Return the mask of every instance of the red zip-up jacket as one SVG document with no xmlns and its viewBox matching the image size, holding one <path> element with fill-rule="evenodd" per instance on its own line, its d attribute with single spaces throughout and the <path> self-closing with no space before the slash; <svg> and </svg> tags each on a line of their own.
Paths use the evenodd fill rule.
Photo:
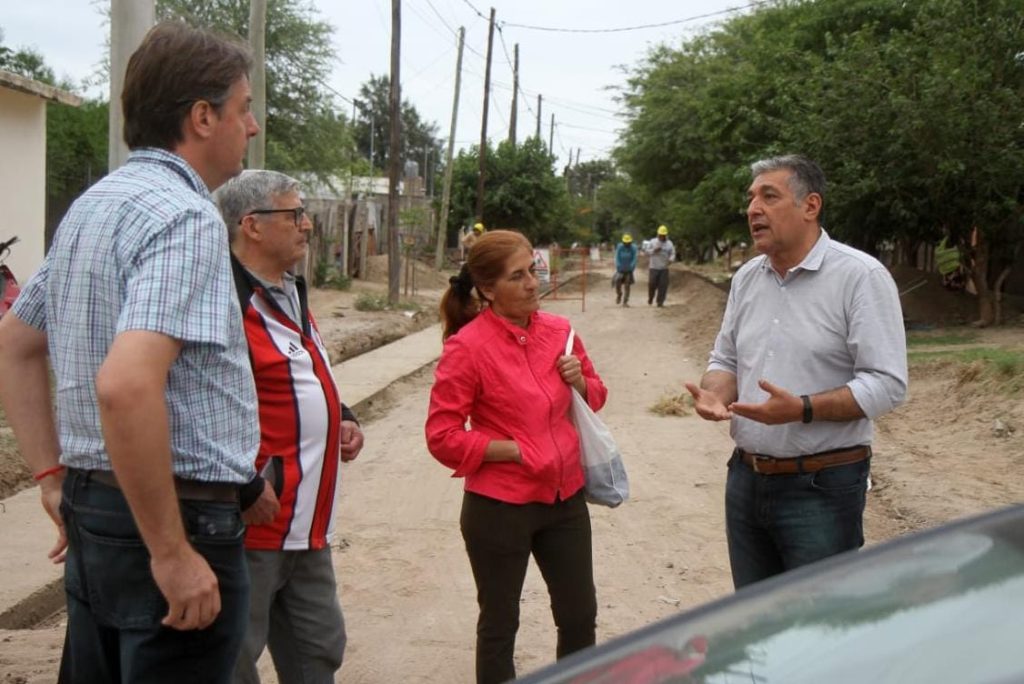
<svg viewBox="0 0 1024 684">
<path fill-rule="evenodd" d="M 453 477 L 465 477 L 465 490 L 510 503 L 550 502 L 571 497 L 584 485 L 578 435 L 569 415 L 572 388 L 562 380 L 555 364 L 563 354 L 571 325 L 566 319 L 542 311 L 533 313 L 526 329 L 520 328 L 486 309 L 446 341 L 435 374 L 425 431 L 429 451 L 443 464 L 454 470 Z M 608 393 L 577 335 L 572 352 L 580 359 L 587 388 L 587 402 L 596 411 L 604 405 Z M 522 463 L 482 461 L 490 440 L 515 440 L 522 455 Z"/>
</svg>

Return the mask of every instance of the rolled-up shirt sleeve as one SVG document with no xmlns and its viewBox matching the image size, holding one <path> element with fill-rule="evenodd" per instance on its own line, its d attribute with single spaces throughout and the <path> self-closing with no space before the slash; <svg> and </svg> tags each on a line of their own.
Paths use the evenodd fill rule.
<svg viewBox="0 0 1024 684">
<path fill-rule="evenodd" d="M 129 330 L 144 330 L 160 333 L 179 340 L 227 347 L 231 341 L 233 332 L 224 313 L 226 304 L 237 299 L 230 274 L 227 239 L 222 221 L 215 215 L 189 209 L 150 239 L 134 256 L 131 273 L 126 285 L 125 300 L 118 321 L 118 332 Z M 211 234 L 226 237 L 210 240 Z"/>
<path fill-rule="evenodd" d="M 710 354 L 706 371 L 724 371 L 736 375 L 737 368 L 736 323 L 735 280 L 733 287 L 730 291 L 721 327 L 715 341 L 714 346 Z"/>
<path fill-rule="evenodd" d="M 850 314 L 848 344 L 854 363 L 854 378 L 847 383 L 858 405 L 868 418 L 874 419 L 894 409 L 906 400 L 908 381 L 906 339 L 898 291 L 892 278 L 884 268 L 876 268 L 867 273 L 855 290 Z"/>
<path fill-rule="evenodd" d="M 47 255 L 38 271 L 33 275 L 22 289 L 11 308 L 11 313 L 23 322 L 36 329 L 45 332 L 47 328 L 46 305 L 46 297 L 50 266 L 50 259 Z"/>
<path fill-rule="evenodd" d="M 427 445 L 430 452 L 439 462 L 454 470 L 453 477 L 464 477 L 474 473 L 483 465 L 485 451 L 492 437 L 465 428 L 480 387 L 480 377 L 469 350 L 457 338 L 451 338 L 446 343 L 435 372 L 435 381 L 431 391 L 425 430 Z"/>
</svg>

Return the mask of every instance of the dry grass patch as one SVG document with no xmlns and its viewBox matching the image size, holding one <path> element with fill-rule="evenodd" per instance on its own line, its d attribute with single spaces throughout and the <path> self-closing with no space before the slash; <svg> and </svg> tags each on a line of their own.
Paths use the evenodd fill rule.
<svg viewBox="0 0 1024 684">
<path fill-rule="evenodd" d="M 664 395 L 654 404 L 649 409 L 650 412 L 660 416 L 677 416 L 684 417 L 692 414 L 693 404 L 693 400 L 690 394 L 684 391 L 682 394 L 672 394 Z"/>
</svg>

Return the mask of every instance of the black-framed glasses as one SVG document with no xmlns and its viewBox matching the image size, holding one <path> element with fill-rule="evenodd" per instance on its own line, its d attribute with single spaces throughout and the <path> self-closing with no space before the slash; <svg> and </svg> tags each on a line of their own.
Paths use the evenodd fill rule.
<svg viewBox="0 0 1024 684">
<path fill-rule="evenodd" d="M 257 209 L 249 211 L 246 215 L 255 214 L 264 214 L 289 213 L 293 215 L 293 220 L 296 227 L 300 226 L 307 209 L 303 206 L 297 206 L 299 207 L 284 209 Z M 241 223 L 242 219 L 238 221 Z"/>
</svg>

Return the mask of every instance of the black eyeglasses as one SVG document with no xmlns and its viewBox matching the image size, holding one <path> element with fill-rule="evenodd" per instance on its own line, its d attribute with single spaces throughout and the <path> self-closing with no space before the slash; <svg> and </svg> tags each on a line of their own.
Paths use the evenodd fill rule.
<svg viewBox="0 0 1024 684">
<path fill-rule="evenodd" d="M 292 213 L 295 226 L 300 226 L 306 211 L 305 206 L 298 206 L 298 207 L 286 209 L 258 209 L 250 211 L 245 215 L 256 214 Z M 242 219 L 238 221 L 241 223 Z"/>
</svg>

